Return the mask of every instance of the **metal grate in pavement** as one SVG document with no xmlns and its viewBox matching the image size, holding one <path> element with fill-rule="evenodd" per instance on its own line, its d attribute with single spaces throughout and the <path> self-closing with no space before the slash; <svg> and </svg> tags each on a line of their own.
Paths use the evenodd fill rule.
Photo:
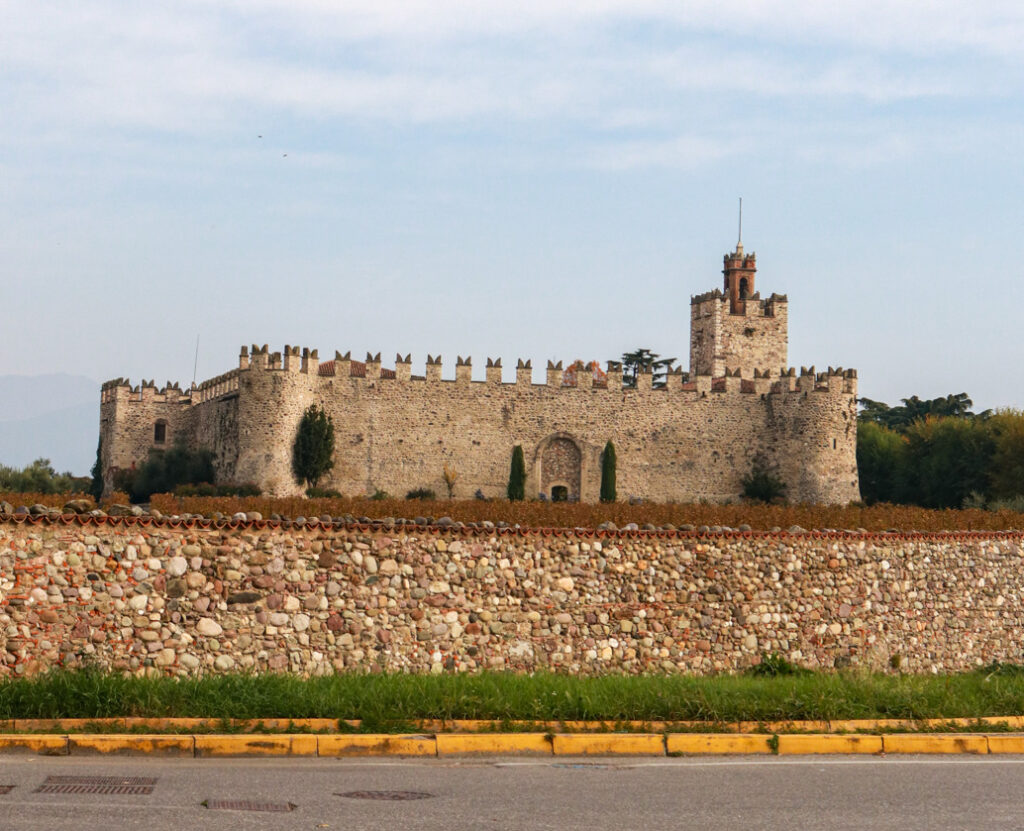
<svg viewBox="0 0 1024 831">
<path fill-rule="evenodd" d="M 42 784 L 35 789 L 33 793 L 76 794 L 127 795 L 151 795 L 158 778 L 152 777 L 81 776 L 49 776 Z"/>
<path fill-rule="evenodd" d="M 395 791 L 391 790 L 381 791 L 361 790 L 334 794 L 346 798 L 371 800 L 394 801 L 421 800 L 420 799 L 432 798 L 434 794 L 424 792 L 410 791 Z"/>
<path fill-rule="evenodd" d="M 200 804 L 211 810 L 227 810 L 273 812 L 290 812 L 299 806 L 292 803 L 277 803 L 246 800 L 209 799 Z"/>
</svg>

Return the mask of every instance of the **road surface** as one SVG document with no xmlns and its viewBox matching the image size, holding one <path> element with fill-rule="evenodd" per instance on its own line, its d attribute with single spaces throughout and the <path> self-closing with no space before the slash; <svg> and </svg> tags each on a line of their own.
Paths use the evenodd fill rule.
<svg viewBox="0 0 1024 831">
<path fill-rule="evenodd" d="M 176 828 L 233 829 L 446 829 L 550 829 L 588 831 L 643 829 L 917 829 L 1024 829 L 1024 757 L 860 757 L 615 759 L 363 760 L 182 759 L 0 756 L 0 786 L 14 786 L 0 797 L 0 830 L 13 831 L 72 828 L 87 831 Z M 150 793 L 89 793 L 126 787 Z"/>
</svg>

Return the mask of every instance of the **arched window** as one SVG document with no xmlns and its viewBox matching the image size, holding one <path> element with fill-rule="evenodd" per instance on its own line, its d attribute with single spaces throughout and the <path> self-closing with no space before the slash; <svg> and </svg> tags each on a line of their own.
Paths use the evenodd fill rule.
<svg viewBox="0 0 1024 831">
<path fill-rule="evenodd" d="M 743 277 L 740 281 L 739 288 L 739 295 L 740 299 L 747 299 L 749 291 L 749 287 L 747 278 Z"/>
<path fill-rule="evenodd" d="M 161 419 L 155 422 L 154 429 L 154 443 L 159 444 L 163 444 L 166 442 L 167 424 L 165 420 Z"/>
</svg>

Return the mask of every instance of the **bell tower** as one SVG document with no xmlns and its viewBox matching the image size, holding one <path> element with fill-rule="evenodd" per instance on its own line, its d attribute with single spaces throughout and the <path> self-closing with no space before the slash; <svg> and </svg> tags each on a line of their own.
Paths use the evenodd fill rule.
<svg viewBox="0 0 1024 831">
<path fill-rule="evenodd" d="M 724 281 L 723 291 L 729 302 L 731 314 L 745 314 L 745 301 L 755 294 L 756 254 L 745 255 L 742 240 L 742 198 L 739 199 L 739 228 L 738 239 L 735 251 L 724 256 L 724 265 L 723 269 Z"/>
</svg>

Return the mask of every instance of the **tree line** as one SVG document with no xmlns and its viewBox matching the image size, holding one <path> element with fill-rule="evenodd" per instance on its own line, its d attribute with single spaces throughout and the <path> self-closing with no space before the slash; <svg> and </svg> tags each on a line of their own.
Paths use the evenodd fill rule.
<svg viewBox="0 0 1024 831">
<path fill-rule="evenodd" d="M 1013 409 L 973 413 L 973 403 L 966 392 L 928 400 L 913 396 L 892 407 L 870 399 L 860 399 L 861 411 L 858 418 L 857 458 L 862 498 L 868 504 L 883 502 L 937 508 L 978 507 L 1024 509 L 1024 412 Z"/>
</svg>

